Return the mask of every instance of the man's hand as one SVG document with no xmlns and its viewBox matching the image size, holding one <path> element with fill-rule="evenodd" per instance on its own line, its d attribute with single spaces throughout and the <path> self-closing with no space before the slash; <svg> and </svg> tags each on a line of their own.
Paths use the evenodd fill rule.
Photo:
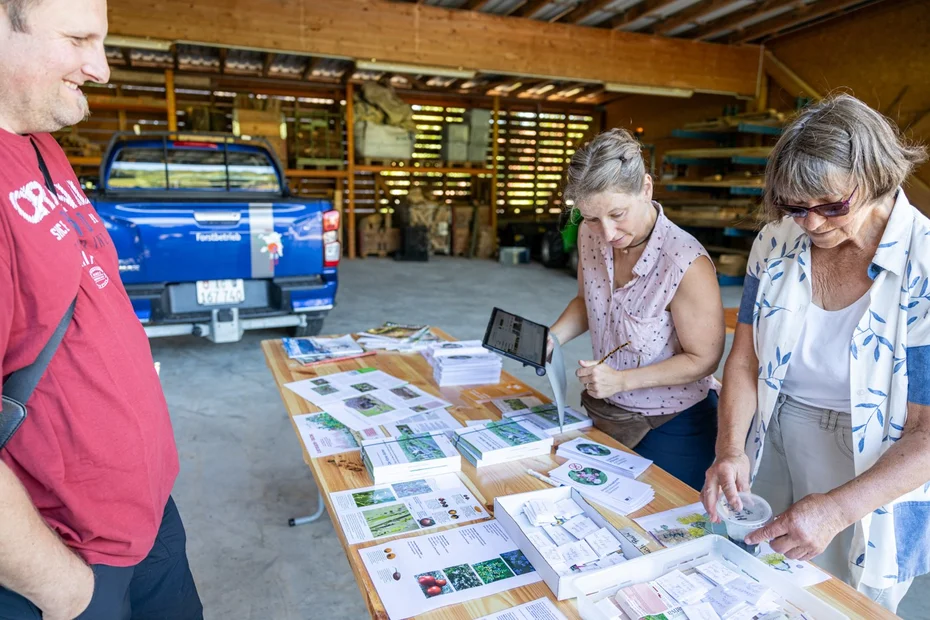
<svg viewBox="0 0 930 620">
<path fill-rule="evenodd" d="M 607 398 L 621 392 L 629 391 L 630 387 L 626 384 L 624 372 L 616 370 L 603 363 L 582 360 L 578 362 L 582 368 L 576 371 L 576 375 L 587 391 L 593 398 L 602 399 Z"/>
<path fill-rule="evenodd" d="M 735 449 L 719 454 L 710 468 L 706 471 L 705 484 L 701 494 L 702 501 L 712 522 L 717 523 L 721 520 L 717 512 L 717 507 L 721 488 L 729 504 L 738 510 L 743 508 L 737 492 L 749 491 L 750 461 L 744 450 Z"/>
<path fill-rule="evenodd" d="M 67 579 L 62 579 L 52 596 L 47 597 L 47 600 L 34 601 L 42 611 L 43 620 L 72 620 L 82 614 L 89 606 L 94 593 L 95 577 L 91 568 L 75 557 L 74 569 Z"/>
<path fill-rule="evenodd" d="M 789 559 L 806 561 L 821 554 L 834 537 L 848 525 L 844 520 L 839 506 L 830 496 L 823 494 L 811 494 L 801 499 L 768 525 L 753 532 L 746 537 L 745 542 L 754 545 L 768 540 L 773 550 L 784 555 Z"/>
</svg>

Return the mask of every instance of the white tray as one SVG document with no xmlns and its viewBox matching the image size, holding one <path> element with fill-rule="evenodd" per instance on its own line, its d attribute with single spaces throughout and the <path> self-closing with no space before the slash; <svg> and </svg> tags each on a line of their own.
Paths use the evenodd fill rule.
<svg viewBox="0 0 930 620">
<path fill-rule="evenodd" d="M 583 620 L 607 620 L 606 616 L 596 609 L 595 604 L 607 596 L 613 596 L 619 588 L 653 580 L 675 569 L 685 570 L 714 559 L 720 561 L 733 570 L 744 573 L 775 591 L 780 597 L 814 620 L 849 620 L 846 616 L 815 596 L 782 577 L 763 563 L 725 538 L 715 535 L 707 535 L 696 540 L 646 555 L 587 575 L 582 574 L 575 578 L 571 585 L 577 592 L 578 611 Z"/>
</svg>

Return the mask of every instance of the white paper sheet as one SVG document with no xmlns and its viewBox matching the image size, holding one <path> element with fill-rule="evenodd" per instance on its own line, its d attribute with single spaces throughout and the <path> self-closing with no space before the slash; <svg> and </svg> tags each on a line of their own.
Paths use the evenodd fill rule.
<svg viewBox="0 0 930 620">
<path fill-rule="evenodd" d="M 558 525 L 543 525 L 542 528 L 549 537 L 551 538 L 555 545 L 560 546 L 568 543 L 575 542 L 575 538 Z"/>
<path fill-rule="evenodd" d="M 588 543 L 598 556 L 599 558 L 603 558 L 608 555 L 621 550 L 621 544 L 607 528 L 601 527 L 594 532 L 584 537 L 584 540 Z"/>
<path fill-rule="evenodd" d="M 558 410 L 560 427 L 564 424 L 564 414 L 566 403 L 567 381 L 564 360 L 560 343 L 557 337 L 550 332 L 553 343 L 553 349 L 551 360 L 545 364 L 546 371 Z"/>
<path fill-rule="evenodd" d="M 445 474 L 431 478 L 355 489 L 330 494 L 330 500 L 348 543 L 353 544 L 450 525 L 455 525 L 490 517 L 470 491 L 455 474 Z"/>
<path fill-rule="evenodd" d="M 453 417 L 445 407 L 404 418 L 392 423 L 383 424 L 385 429 L 392 437 L 399 437 L 403 435 L 417 434 L 435 431 L 451 431 L 464 426 Z"/>
<path fill-rule="evenodd" d="M 567 620 L 566 616 L 564 616 L 548 598 L 541 598 L 534 601 L 493 614 L 476 619 L 478 620 Z"/>
<path fill-rule="evenodd" d="M 597 555 L 586 541 L 580 539 L 580 541 L 569 543 L 559 546 L 558 550 L 565 564 L 569 566 L 579 566 L 590 563 L 595 562 L 599 559 Z"/>
<path fill-rule="evenodd" d="M 326 412 L 314 413 L 294 416 L 293 420 L 299 431 L 304 444 L 311 457 L 316 458 L 360 449 L 357 441 L 348 427 Z M 358 432 L 366 439 L 374 439 L 384 436 L 376 427 L 369 427 Z"/>
<path fill-rule="evenodd" d="M 461 603 L 541 581 L 540 576 L 496 520 L 420 536 L 404 538 L 359 550 L 363 562 L 389 616 L 396 619 L 412 617 L 440 607 Z M 420 584 L 420 578 L 427 583 Z"/>
<path fill-rule="evenodd" d="M 582 539 L 598 530 L 598 527 L 588 516 L 580 515 L 563 524 L 563 528 L 577 538 Z"/>
</svg>

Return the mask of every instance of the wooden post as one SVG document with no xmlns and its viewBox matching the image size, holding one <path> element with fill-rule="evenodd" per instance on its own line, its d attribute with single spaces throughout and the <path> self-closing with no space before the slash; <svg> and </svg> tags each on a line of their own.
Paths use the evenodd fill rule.
<svg viewBox="0 0 930 620">
<path fill-rule="evenodd" d="M 494 96 L 493 108 L 492 143 L 492 168 L 491 191 L 490 220 L 492 230 L 491 235 L 492 250 L 496 249 L 497 237 L 497 218 L 498 184 L 499 166 L 498 162 L 499 150 L 499 123 L 500 101 L 499 96 Z"/>
<path fill-rule="evenodd" d="M 126 111 L 123 109 L 118 109 L 118 127 L 120 132 L 127 131 L 127 120 Z M 116 93 L 118 97 L 122 97 L 122 90 L 121 86 L 116 86 Z"/>
<path fill-rule="evenodd" d="M 348 257 L 352 259 L 356 258 L 356 231 L 355 208 L 355 165 L 354 142 L 354 106 L 353 102 L 354 90 L 352 82 L 347 82 L 346 87 L 346 107 L 345 116 L 346 120 L 347 172 L 347 180 L 348 242 L 349 250 Z"/>
<path fill-rule="evenodd" d="M 177 115 L 175 89 L 174 72 L 172 69 L 165 69 L 165 80 L 166 100 L 167 112 L 168 130 L 172 132 L 177 132 Z"/>
</svg>

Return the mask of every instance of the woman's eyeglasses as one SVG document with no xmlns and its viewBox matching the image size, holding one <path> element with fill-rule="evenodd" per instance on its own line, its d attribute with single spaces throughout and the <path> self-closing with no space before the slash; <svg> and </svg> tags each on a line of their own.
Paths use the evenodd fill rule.
<svg viewBox="0 0 930 620">
<path fill-rule="evenodd" d="M 842 201 L 818 205 L 811 207 L 788 205 L 775 202 L 774 206 L 793 218 L 802 219 L 812 212 L 826 218 L 837 217 L 846 215 L 849 211 L 851 202 L 858 189 L 858 184 L 852 192 L 849 197 Z"/>
</svg>

